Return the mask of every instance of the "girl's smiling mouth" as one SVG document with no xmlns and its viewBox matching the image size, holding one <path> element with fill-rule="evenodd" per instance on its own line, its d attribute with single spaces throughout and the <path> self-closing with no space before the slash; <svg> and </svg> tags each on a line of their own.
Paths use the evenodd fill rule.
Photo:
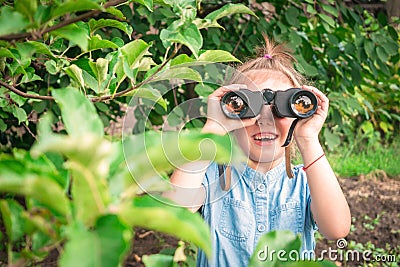
<svg viewBox="0 0 400 267">
<path fill-rule="evenodd" d="M 256 144 L 261 146 L 264 145 L 270 144 L 274 142 L 278 137 L 278 135 L 274 133 L 268 132 L 260 132 L 262 133 L 258 133 L 252 136 Z"/>
</svg>

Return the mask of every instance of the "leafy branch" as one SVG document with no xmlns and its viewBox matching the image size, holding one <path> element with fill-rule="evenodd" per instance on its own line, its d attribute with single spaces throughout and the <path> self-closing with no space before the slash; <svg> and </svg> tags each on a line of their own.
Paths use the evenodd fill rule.
<svg viewBox="0 0 400 267">
<path fill-rule="evenodd" d="M 122 91 L 116 93 L 112 95 L 108 95 L 99 97 L 94 97 L 90 99 L 93 102 L 100 102 L 110 100 L 116 97 L 120 97 L 140 87 L 154 79 L 154 78 L 168 63 L 172 58 L 174 58 L 181 48 L 183 44 L 180 44 L 175 46 L 173 53 L 161 64 L 157 70 L 146 79 L 139 83 L 133 86 Z M 50 96 L 36 95 L 23 92 L 11 85 L 1 80 L 0 81 L 0 85 L 20 96 L 26 98 L 32 99 L 47 100 L 54 100 L 54 97 Z"/>
<path fill-rule="evenodd" d="M 99 10 L 93 10 L 88 12 L 87 12 L 76 17 L 70 18 L 55 25 L 48 28 L 43 27 L 43 29 L 25 33 L 11 34 L 0 36 L 0 40 L 11 41 L 15 41 L 23 39 L 37 39 L 47 33 L 69 25 L 79 21 L 82 21 L 88 18 L 92 18 L 97 16 L 103 11 Z M 113 6 L 117 6 L 126 2 L 126 0 L 111 0 L 113 1 L 106 2 L 103 7 L 106 8 Z"/>
</svg>

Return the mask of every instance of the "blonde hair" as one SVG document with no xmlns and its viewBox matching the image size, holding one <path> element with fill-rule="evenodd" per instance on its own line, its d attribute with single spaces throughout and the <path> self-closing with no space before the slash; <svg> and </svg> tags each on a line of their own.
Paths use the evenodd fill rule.
<svg viewBox="0 0 400 267">
<path fill-rule="evenodd" d="M 256 47 L 256 57 L 247 61 L 238 67 L 237 67 L 235 72 L 230 79 L 230 83 L 240 83 L 245 77 L 245 73 L 254 70 L 260 70 L 281 72 L 283 74 L 289 79 L 294 87 L 299 87 L 306 83 L 306 78 L 297 71 L 294 67 L 294 64 L 298 62 L 293 55 L 293 51 L 284 43 L 279 44 L 270 39 L 265 34 L 263 35 L 265 44 L 261 47 Z"/>
</svg>

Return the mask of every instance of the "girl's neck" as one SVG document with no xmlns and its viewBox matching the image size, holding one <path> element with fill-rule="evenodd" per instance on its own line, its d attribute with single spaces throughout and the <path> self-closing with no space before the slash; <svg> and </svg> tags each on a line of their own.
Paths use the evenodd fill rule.
<svg viewBox="0 0 400 267">
<path fill-rule="evenodd" d="M 248 164 L 249 167 L 261 173 L 265 173 L 282 163 L 283 159 L 284 158 L 279 158 L 270 162 L 259 162 L 249 159 Z"/>
</svg>

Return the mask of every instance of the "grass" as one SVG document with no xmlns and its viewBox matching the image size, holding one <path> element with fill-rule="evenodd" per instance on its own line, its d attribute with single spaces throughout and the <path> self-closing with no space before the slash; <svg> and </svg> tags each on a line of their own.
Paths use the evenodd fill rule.
<svg viewBox="0 0 400 267">
<path fill-rule="evenodd" d="M 349 177 L 369 174 L 373 172 L 382 171 L 388 176 L 391 177 L 400 178 L 400 165 L 399 161 L 400 145 L 400 138 L 397 138 L 391 145 L 379 146 L 375 145 L 373 148 L 366 148 L 361 151 L 354 150 L 348 155 L 347 155 L 350 148 L 343 147 L 337 150 L 339 152 L 333 152 L 329 153 L 328 158 L 335 173 L 341 177 Z"/>
</svg>

